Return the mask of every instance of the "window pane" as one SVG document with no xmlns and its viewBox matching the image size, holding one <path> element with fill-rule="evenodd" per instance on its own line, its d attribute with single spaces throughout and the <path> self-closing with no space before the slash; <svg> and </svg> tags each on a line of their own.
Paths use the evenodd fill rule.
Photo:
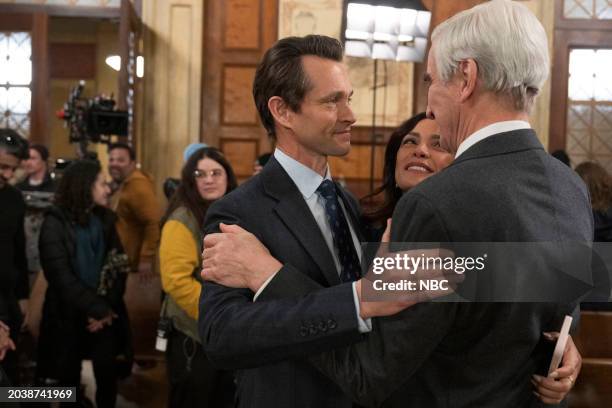
<svg viewBox="0 0 612 408">
<path fill-rule="evenodd" d="M 607 50 L 601 49 L 595 52 L 594 79 L 594 98 L 599 101 L 612 101 L 612 50 Z"/>
<path fill-rule="evenodd" d="M 570 51 L 569 69 L 567 127 L 566 149 L 573 163 L 577 165 L 586 160 L 597 162 L 612 172 L 612 69 L 612 49 L 576 49 Z"/>
<path fill-rule="evenodd" d="M 612 19 L 612 2 L 609 0 L 595 0 L 595 8 L 596 18 L 601 19 Z"/>
<path fill-rule="evenodd" d="M 28 137 L 30 124 L 29 121 L 29 114 L 31 107 L 31 92 L 29 88 L 25 87 L 0 87 L 0 127 L 7 127 L 12 128 L 21 133 L 24 137 Z"/>
<path fill-rule="evenodd" d="M 570 51 L 569 71 L 570 75 L 569 81 L 568 98 L 575 101 L 580 100 L 612 101 L 612 68 L 612 50 L 608 49 L 576 49 Z"/>
<path fill-rule="evenodd" d="M 571 100 L 588 100 L 593 98 L 594 92 L 594 73 L 593 71 L 595 59 L 595 54 L 594 50 L 575 49 L 570 51 L 569 66 L 569 72 L 570 74 L 568 95 Z"/>
<path fill-rule="evenodd" d="M 31 53 L 31 35 L 27 32 L 14 32 L 10 33 L 0 33 L 0 84 L 7 85 L 30 85 L 32 74 Z"/>
<path fill-rule="evenodd" d="M 564 17 L 570 19 L 588 19 L 592 18 L 593 0 L 564 0 Z"/>
</svg>

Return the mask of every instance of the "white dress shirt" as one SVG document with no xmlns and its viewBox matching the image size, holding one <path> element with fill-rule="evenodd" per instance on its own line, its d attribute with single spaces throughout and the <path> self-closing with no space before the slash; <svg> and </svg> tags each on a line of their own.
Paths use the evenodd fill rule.
<svg viewBox="0 0 612 408">
<path fill-rule="evenodd" d="M 525 121 L 515 120 L 507 121 L 497 122 L 480 129 L 469 136 L 460 144 L 455 155 L 455 159 L 458 157 L 475 144 L 493 135 L 506 132 L 523 129 L 530 129 L 531 127 L 529 123 Z"/>
<path fill-rule="evenodd" d="M 274 153 L 274 157 L 284 169 L 295 184 L 302 195 L 314 218 L 321 231 L 335 264 L 338 275 L 341 273 L 341 265 L 338 252 L 334 245 L 332 231 L 327 218 L 325 208 L 325 200 L 321 195 L 316 192 L 318 188 L 325 179 L 331 180 L 331 175 L 328 165 L 324 177 L 286 154 L 277 148 Z M 359 260 L 361 260 L 362 254 L 360 242 L 351 223 L 351 218 L 348 213 L 342 200 L 339 198 L 340 205 L 349 226 L 350 232 Z M 361 332 L 367 332 L 371 330 L 371 323 L 369 318 L 366 322 L 360 318 L 359 311 L 359 303 L 354 284 L 353 285 L 353 292 L 357 315 Z M 267 279 L 254 296 L 254 302 L 269 283 L 275 277 L 275 273 Z"/>
</svg>

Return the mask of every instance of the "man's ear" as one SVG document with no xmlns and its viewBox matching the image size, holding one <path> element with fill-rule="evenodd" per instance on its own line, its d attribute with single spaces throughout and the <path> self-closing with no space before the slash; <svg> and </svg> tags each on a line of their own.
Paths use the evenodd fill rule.
<svg viewBox="0 0 612 408">
<path fill-rule="evenodd" d="M 282 98 L 278 96 L 272 96 L 268 101 L 268 107 L 272 115 L 277 123 L 281 126 L 287 128 L 292 128 L 291 114 L 292 112 L 290 108 Z"/>
<path fill-rule="evenodd" d="M 459 98 L 460 102 L 464 102 L 472 96 L 475 91 L 477 83 L 478 75 L 478 66 L 475 60 L 471 59 L 467 59 L 459 62 L 459 66 L 458 73 L 460 82 L 459 93 Z"/>
</svg>

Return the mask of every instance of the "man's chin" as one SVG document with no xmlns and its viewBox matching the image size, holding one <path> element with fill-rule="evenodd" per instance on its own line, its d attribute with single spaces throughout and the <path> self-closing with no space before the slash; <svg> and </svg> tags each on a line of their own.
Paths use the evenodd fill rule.
<svg viewBox="0 0 612 408">
<path fill-rule="evenodd" d="M 339 156 L 339 157 L 348 155 L 349 154 L 351 146 L 350 141 L 347 141 L 349 142 L 339 144 L 330 148 L 328 152 L 327 153 L 328 156 Z"/>
</svg>

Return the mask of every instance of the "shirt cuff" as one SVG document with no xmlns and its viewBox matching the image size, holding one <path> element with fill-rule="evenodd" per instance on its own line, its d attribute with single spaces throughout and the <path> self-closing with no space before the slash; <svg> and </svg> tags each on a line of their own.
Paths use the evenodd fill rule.
<svg viewBox="0 0 612 408">
<path fill-rule="evenodd" d="M 255 302 L 260 295 L 272 280 L 280 270 L 270 276 L 262 285 L 255 294 L 253 298 L 253 302 Z"/>
<path fill-rule="evenodd" d="M 356 289 L 356 282 L 353 282 L 352 285 L 353 296 L 355 307 L 359 328 L 358 328 L 360 333 L 367 333 L 371 332 L 372 328 L 371 317 L 365 320 L 361 318 L 360 313 L 360 304 Z"/>
</svg>

